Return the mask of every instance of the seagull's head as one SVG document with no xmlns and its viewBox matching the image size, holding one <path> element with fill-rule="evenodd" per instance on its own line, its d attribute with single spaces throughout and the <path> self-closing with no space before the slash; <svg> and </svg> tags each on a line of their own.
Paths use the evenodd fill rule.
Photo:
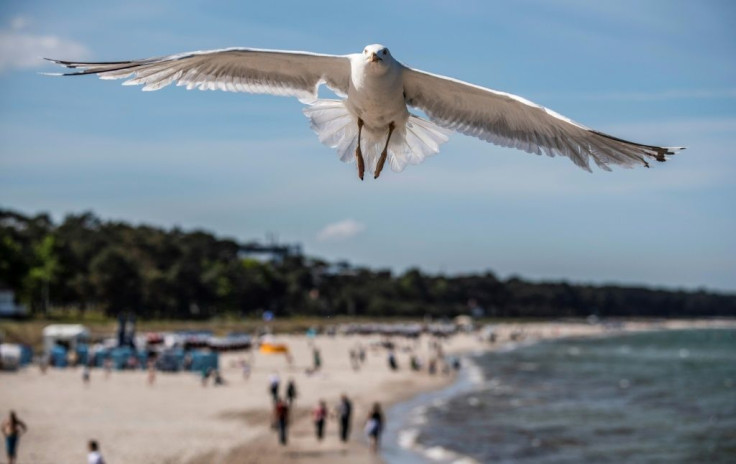
<svg viewBox="0 0 736 464">
<path fill-rule="evenodd" d="M 377 72 L 385 72 L 388 67 L 393 62 L 393 58 L 390 53 L 387 47 L 379 44 L 373 44 L 365 47 L 362 55 L 369 69 L 373 69 Z"/>
</svg>

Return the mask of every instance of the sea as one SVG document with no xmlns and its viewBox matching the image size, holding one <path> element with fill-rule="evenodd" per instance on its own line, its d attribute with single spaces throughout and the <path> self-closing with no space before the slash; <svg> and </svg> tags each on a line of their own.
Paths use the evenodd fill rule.
<svg viewBox="0 0 736 464">
<path fill-rule="evenodd" d="M 445 390 L 418 396 L 389 410 L 382 457 L 388 464 L 471 463 L 736 463 L 736 329 L 700 329 L 644 332 L 592 338 L 572 338 L 549 341 L 466 357 L 458 381 Z"/>
</svg>

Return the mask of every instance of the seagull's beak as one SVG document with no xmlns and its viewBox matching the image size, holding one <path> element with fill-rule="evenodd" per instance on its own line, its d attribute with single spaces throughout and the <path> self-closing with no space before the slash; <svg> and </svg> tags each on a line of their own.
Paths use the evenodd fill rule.
<svg viewBox="0 0 736 464">
<path fill-rule="evenodd" d="M 381 61 L 383 60 L 374 52 L 375 53 L 372 53 L 370 61 L 372 62 Z"/>
</svg>

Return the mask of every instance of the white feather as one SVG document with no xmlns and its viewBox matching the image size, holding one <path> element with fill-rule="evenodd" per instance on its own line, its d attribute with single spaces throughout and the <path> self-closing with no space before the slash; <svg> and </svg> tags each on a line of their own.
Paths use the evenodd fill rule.
<svg viewBox="0 0 736 464">
<path fill-rule="evenodd" d="M 310 119 L 310 125 L 322 143 L 336 150 L 342 162 L 351 162 L 355 160 L 355 151 L 357 146 L 358 132 L 357 118 L 348 111 L 343 100 L 334 100 L 320 99 L 304 108 L 303 112 Z M 411 114 L 405 128 L 397 127 L 392 134 L 388 149 L 387 161 L 394 172 L 400 172 L 409 164 L 418 164 L 428 156 L 437 153 L 440 145 L 448 140 L 447 131 L 430 122 Z M 361 135 L 361 149 L 366 169 L 371 173 L 375 172 L 380 155 L 386 143 L 388 131 L 375 131 L 364 128 Z"/>
<path fill-rule="evenodd" d="M 297 52 L 240 48 L 192 52 L 149 59 L 112 63 L 85 63 L 54 60 L 59 64 L 81 70 L 70 75 L 96 74 L 102 79 L 118 79 L 132 77 L 122 85 L 143 85 L 146 91 L 157 90 L 174 82 L 189 89 L 210 90 L 232 90 L 297 97 L 307 101 L 316 99 L 318 85 L 323 82 L 340 95 L 346 95 L 349 84 L 350 68 L 349 58 L 342 56 L 317 54 L 306 52 Z M 235 80 L 239 85 L 230 85 Z"/>
<path fill-rule="evenodd" d="M 589 160 L 591 159 L 604 170 L 610 170 L 609 165 L 615 164 L 627 167 L 639 164 L 648 166 L 647 159 L 665 160 L 665 156 L 673 154 L 684 147 L 661 147 L 637 144 L 594 131 L 555 112 L 515 95 L 489 89 L 446 77 L 404 67 L 404 89 L 408 105 L 416 107 L 427 113 L 431 120 L 444 127 L 502 146 L 516 148 L 530 153 L 566 156 L 583 169 L 590 171 Z"/>
</svg>

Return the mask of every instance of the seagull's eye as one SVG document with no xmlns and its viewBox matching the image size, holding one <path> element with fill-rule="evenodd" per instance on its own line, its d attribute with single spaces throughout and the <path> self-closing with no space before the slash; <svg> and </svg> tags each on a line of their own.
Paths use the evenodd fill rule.
<svg viewBox="0 0 736 464">
<path fill-rule="evenodd" d="M 387 49 L 383 49 L 383 55 L 387 55 L 388 51 Z"/>
</svg>

